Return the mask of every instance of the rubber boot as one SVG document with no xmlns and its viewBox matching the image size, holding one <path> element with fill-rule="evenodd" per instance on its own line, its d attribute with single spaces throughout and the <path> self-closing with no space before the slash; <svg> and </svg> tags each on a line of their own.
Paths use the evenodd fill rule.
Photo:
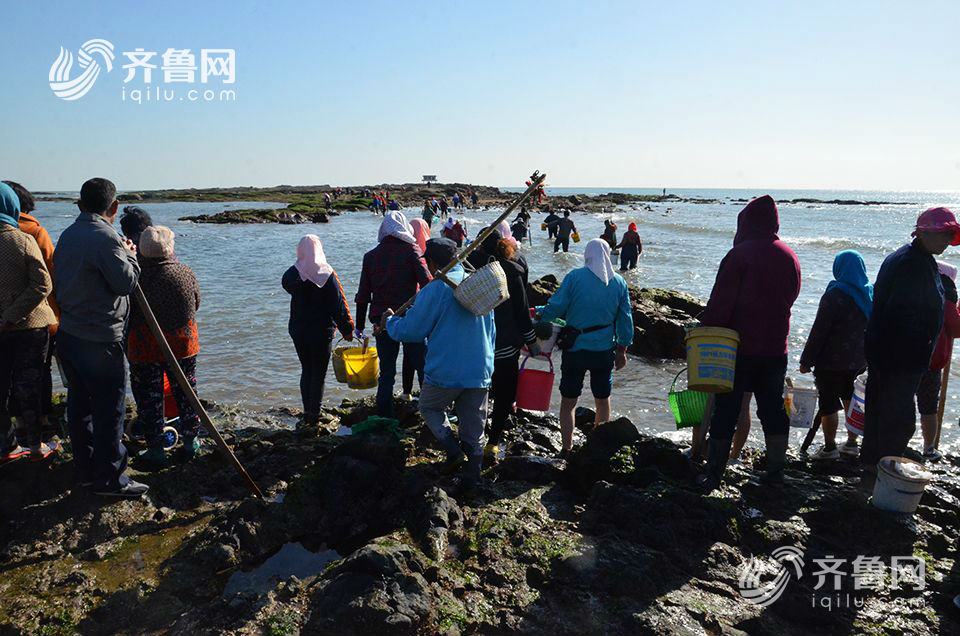
<svg viewBox="0 0 960 636">
<path fill-rule="evenodd" d="M 189 461 L 193 459 L 198 455 L 201 444 L 199 438 L 195 437 L 184 437 L 182 447 L 180 454 L 180 461 Z"/>
<path fill-rule="evenodd" d="M 768 484 L 783 484 L 783 474 L 786 464 L 786 454 L 789 443 L 789 435 L 765 435 L 767 471 L 761 478 L 761 482 Z"/>
<path fill-rule="evenodd" d="M 708 442 L 706 472 L 698 478 L 697 482 L 704 494 L 709 494 L 719 487 L 728 461 L 733 438 L 719 438 L 711 436 Z"/>
<path fill-rule="evenodd" d="M 462 480 L 463 486 L 467 489 L 473 489 L 478 486 L 481 478 L 483 455 L 472 455 L 467 457 L 467 461 L 463 471 Z"/>
</svg>

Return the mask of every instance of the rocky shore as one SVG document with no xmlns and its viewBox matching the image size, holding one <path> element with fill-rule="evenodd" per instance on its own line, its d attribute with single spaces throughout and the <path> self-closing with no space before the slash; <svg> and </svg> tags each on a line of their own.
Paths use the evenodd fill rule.
<svg viewBox="0 0 960 636">
<path fill-rule="evenodd" d="M 756 453 L 730 471 L 726 485 L 712 497 L 701 497 L 689 484 L 696 470 L 673 442 L 640 434 L 632 422 L 622 418 L 590 431 L 591 412 L 579 410 L 575 453 L 566 461 L 557 458 L 561 439 L 555 417 L 519 412 L 507 438 L 506 454 L 477 491 L 463 493 L 457 479 L 437 472 L 441 454 L 411 403 L 397 402 L 402 438 L 387 432 L 352 436 L 341 434 L 373 412 L 370 399 L 324 411 L 320 428 L 292 430 L 261 425 L 292 420 L 296 413 L 280 411 L 254 418 L 226 410 L 213 410 L 238 456 L 269 499 L 251 499 L 233 470 L 208 446 L 195 462 L 136 477 L 152 484 L 150 496 L 140 501 L 104 501 L 77 487 L 65 456 L 46 466 L 22 462 L 2 467 L 3 491 L 0 536 L 0 634 L 174 634 L 280 635 L 287 634 L 798 634 L 960 634 L 960 621 L 951 599 L 960 589 L 955 530 L 960 512 L 960 459 L 951 456 L 934 468 L 936 475 L 915 517 L 885 513 L 870 507 L 851 463 L 835 462 L 812 466 L 792 457 L 783 488 L 763 488 L 755 477 L 763 462 Z M 926 589 L 857 590 L 846 576 L 839 590 L 818 587 L 812 559 L 829 556 L 853 560 L 857 556 L 918 556 L 926 566 Z M 798 546 L 807 564 L 802 577 L 789 583 L 780 599 L 766 608 L 744 601 L 738 589 L 742 563 L 752 555 L 762 559 L 771 580 L 777 569 L 770 553 L 780 546 Z"/>
</svg>

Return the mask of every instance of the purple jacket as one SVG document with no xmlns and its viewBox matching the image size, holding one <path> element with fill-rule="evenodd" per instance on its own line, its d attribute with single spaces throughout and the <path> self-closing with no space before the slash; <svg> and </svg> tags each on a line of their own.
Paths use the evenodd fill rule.
<svg viewBox="0 0 960 636">
<path fill-rule="evenodd" d="M 778 238 L 779 219 L 776 203 L 768 194 L 751 201 L 739 214 L 734 246 L 721 262 L 707 307 L 701 317 L 702 325 L 725 327 L 736 330 L 740 336 L 739 354 L 757 356 L 781 356 L 786 354 L 792 304 L 798 296 L 801 285 L 800 267 L 795 253 Z"/>
</svg>

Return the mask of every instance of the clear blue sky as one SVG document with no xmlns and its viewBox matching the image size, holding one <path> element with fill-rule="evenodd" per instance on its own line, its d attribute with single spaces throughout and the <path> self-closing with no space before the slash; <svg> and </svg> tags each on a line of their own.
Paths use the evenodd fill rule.
<svg viewBox="0 0 960 636">
<path fill-rule="evenodd" d="M 89 175 L 109 176 L 123 189 L 204 186 L 396 182 L 435 172 L 444 180 L 515 186 L 535 168 L 548 172 L 552 186 L 723 187 L 915 189 L 960 189 L 960 52 L 958 3 L 806 2 L 328 2 L 192 2 L 6 2 L 0 50 L 3 80 L 4 151 L 0 157 L 0 174 L 36 189 L 76 189 Z M 160 52 L 170 48 L 235 48 L 237 53 L 236 103 L 131 103 L 120 99 L 125 74 L 123 52 L 139 47 Z M 82 99 L 69 103 L 53 96 L 46 76 L 62 45 L 74 53 L 91 38 L 105 38 L 117 47 L 116 65 Z"/>
</svg>

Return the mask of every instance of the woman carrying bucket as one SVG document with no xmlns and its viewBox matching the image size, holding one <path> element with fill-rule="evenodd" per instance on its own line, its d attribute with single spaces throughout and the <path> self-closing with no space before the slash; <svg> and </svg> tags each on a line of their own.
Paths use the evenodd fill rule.
<svg viewBox="0 0 960 636">
<path fill-rule="evenodd" d="M 813 370 L 819 401 L 819 413 L 825 444 L 810 457 L 814 460 L 835 460 L 842 454 L 853 457 L 858 455 L 857 435 L 848 431 L 846 443 L 838 449 L 835 438 L 839 422 L 837 413 L 842 408 L 846 412 L 853 394 L 855 380 L 865 369 L 864 339 L 867 322 L 872 311 L 873 287 L 869 282 L 862 256 L 854 250 L 843 250 L 836 255 L 833 264 L 833 281 L 829 283 L 820 301 L 815 320 L 800 358 L 800 373 L 808 373 Z"/>
<path fill-rule="evenodd" d="M 339 330 L 344 339 L 353 341 L 354 324 L 341 283 L 336 273 L 327 262 L 319 236 L 308 234 L 301 239 L 297 248 L 297 261 L 282 276 L 282 286 L 291 296 L 288 330 L 293 341 L 301 364 L 300 389 L 304 413 L 304 424 L 314 425 L 318 423 L 323 394 L 325 378 L 331 355 L 331 345 L 335 328 Z"/>
<path fill-rule="evenodd" d="M 562 355 L 560 391 L 561 395 L 560 419 L 563 450 L 567 454 L 572 448 L 575 408 L 583 387 L 585 375 L 589 370 L 591 388 L 596 404 L 594 425 L 608 421 L 611 410 L 610 398 L 614 366 L 618 371 L 626 365 L 626 349 L 633 341 L 633 323 L 628 286 L 622 277 L 616 273 L 610 258 L 610 245 L 602 239 L 593 239 L 587 243 L 584 253 L 585 266 L 573 270 L 566 275 L 559 289 L 539 312 L 541 321 L 549 322 L 561 318 L 565 319 L 568 327 L 579 331 L 573 343 L 565 348 Z"/>
<path fill-rule="evenodd" d="M 721 261 L 710 299 L 701 319 L 702 325 L 735 330 L 739 337 L 734 373 L 732 391 L 716 394 L 714 413 L 711 422 L 706 473 L 697 480 L 705 492 L 711 492 L 719 486 L 727 463 L 734 433 L 739 416 L 744 392 L 752 391 L 757 404 L 757 413 L 764 431 L 767 453 L 767 473 L 763 480 L 774 483 L 781 481 L 786 461 L 789 424 L 782 397 L 787 363 L 787 346 L 791 309 L 799 293 L 801 282 L 799 262 L 793 251 L 778 238 L 779 217 L 775 201 L 768 195 L 753 200 L 740 212 L 734 246 Z"/>
<path fill-rule="evenodd" d="M 487 464 L 496 464 L 501 439 L 514 403 L 517 397 L 518 367 L 521 346 L 525 343 L 533 356 L 540 354 L 530 315 L 522 268 L 514 259 L 517 251 L 517 242 L 501 236 L 500 230 L 494 230 L 483 243 L 483 250 L 494 255 L 505 272 L 510 298 L 494 310 L 496 333 L 496 348 L 494 354 L 494 366 L 490 394 L 494 402 L 484 459 Z"/>
</svg>

